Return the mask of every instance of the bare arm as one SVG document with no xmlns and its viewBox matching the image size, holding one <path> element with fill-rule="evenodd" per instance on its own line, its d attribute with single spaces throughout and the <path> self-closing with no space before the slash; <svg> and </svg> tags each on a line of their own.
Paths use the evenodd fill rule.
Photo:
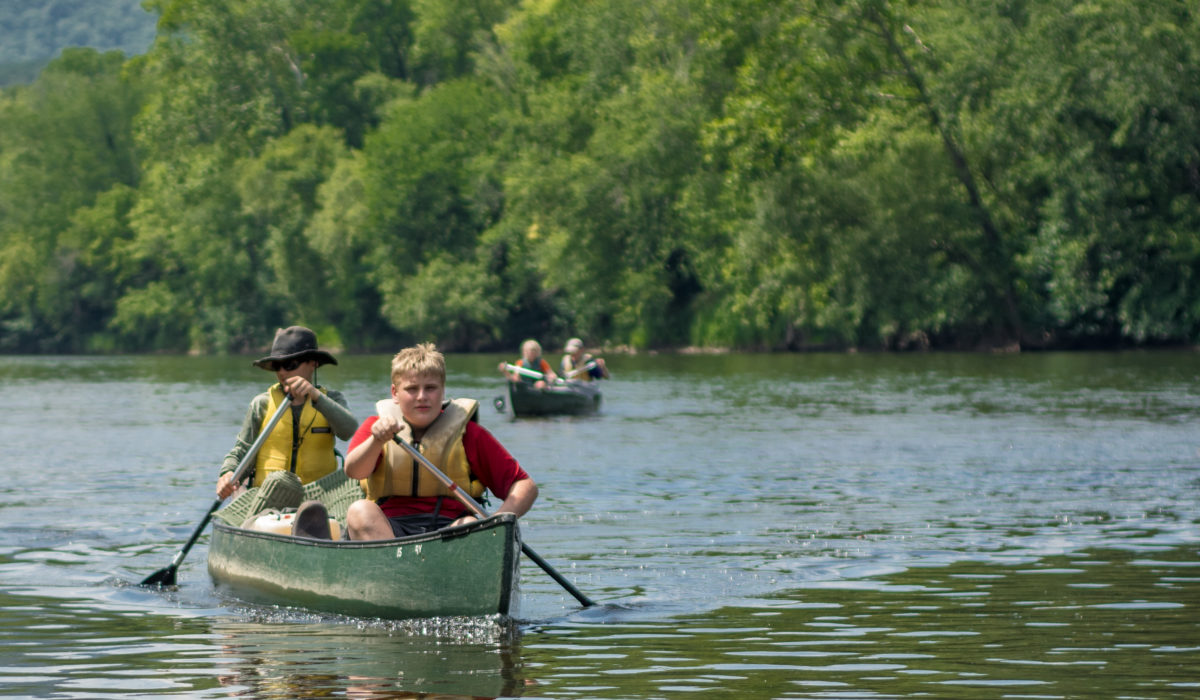
<svg viewBox="0 0 1200 700">
<path fill-rule="evenodd" d="M 519 517 L 524 515 L 530 510 L 538 495 L 538 486 L 531 477 L 515 482 L 510 489 L 508 495 L 496 510 L 497 513 L 504 512 L 513 513 Z"/>
<path fill-rule="evenodd" d="M 363 441 L 354 448 L 345 459 L 344 470 L 347 476 L 353 479 L 364 479 L 369 477 L 375 469 L 385 444 L 391 441 L 392 437 L 399 432 L 400 426 L 394 417 L 386 416 L 379 418 L 371 427 L 371 438 Z"/>
</svg>

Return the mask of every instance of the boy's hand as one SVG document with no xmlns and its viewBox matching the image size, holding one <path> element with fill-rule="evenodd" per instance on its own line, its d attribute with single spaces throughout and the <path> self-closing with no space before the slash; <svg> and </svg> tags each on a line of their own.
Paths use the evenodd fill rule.
<svg viewBox="0 0 1200 700">
<path fill-rule="evenodd" d="M 386 443 L 391 442 L 392 438 L 400 432 L 400 423 L 392 416 L 380 416 L 371 427 L 372 438 L 381 443 Z"/>
</svg>

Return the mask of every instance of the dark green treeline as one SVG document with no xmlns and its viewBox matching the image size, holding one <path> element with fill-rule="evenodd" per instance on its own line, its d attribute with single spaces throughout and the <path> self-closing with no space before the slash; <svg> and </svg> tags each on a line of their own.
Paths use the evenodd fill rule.
<svg viewBox="0 0 1200 700">
<path fill-rule="evenodd" d="M 277 326 L 300 322 L 318 330 L 324 344 L 366 351 L 429 338 L 449 350 L 512 350 L 529 335 L 554 348 L 568 336 L 644 348 L 696 345 L 760 349 L 1062 348 L 1194 343 L 1200 335 L 1200 9 L 1183 1 L 933 0 L 147 0 L 159 19 L 156 41 L 145 56 L 68 50 L 31 84 L 0 92 L 0 352 L 245 351 L 262 345 Z"/>
</svg>

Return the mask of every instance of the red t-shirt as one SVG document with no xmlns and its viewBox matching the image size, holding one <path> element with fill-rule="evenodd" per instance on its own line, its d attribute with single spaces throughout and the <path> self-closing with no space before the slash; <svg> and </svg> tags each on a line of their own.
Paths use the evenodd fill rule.
<svg viewBox="0 0 1200 700">
<path fill-rule="evenodd" d="M 465 452 L 472 474 L 488 488 L 501 501 L 506 497 L 515 482 L 530 477 L 519 464 L 492 434 L 473 420 L 466 425 L 463 441 Z M 434 512 L 438 497 L 393 497 L 386 498 L 380 506 L 387 517 L 393 517 Z M 348 454 L 364 441 L 371 438 L 371 428 L 379 416 L 369 416 L 359 427 L 348 445 Z M 448 517 L 456 518 L 469 512 L 466 507 L 451 495 L 443 499 L 440 513 Z M 382 462 L 382 452 L 374 468 L 379 469 Z M 390 445 L 388 449 L 402 449 L 397 445 Z M 423 466 L 416 464 L 417 468 L 425 470 Z"/>
</svg>

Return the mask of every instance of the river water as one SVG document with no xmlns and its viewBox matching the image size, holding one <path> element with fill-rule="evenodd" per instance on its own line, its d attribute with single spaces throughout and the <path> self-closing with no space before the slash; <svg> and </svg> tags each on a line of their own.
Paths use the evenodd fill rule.
<svg viewBox="0 0 1200 700">
<path fill-rule="evenodd" d="M 523 561 L 519 607 L 513 617 L 382 621 L 247 604 L 215 591 L 205 569 L 206 537 L 184 559 L 176 590 L 147 590 L 135 584 L 171 561 L 212 503 L 216 467 L 232 442 L 249 399 L 271 379 L 243 358 L 157 357 L 7 357 L 0 367 L 0 471 L 0 695 L 47 698 L 152 696 L 675 698 L 704 694 L 756 698 L 970 697 L 974 698 L 1197 697 L 1200 688 L 1200 354 L 1191 353 L 613 356 L 601 414 L 582 418 L 516 419 L 497 410 L 499 355 L 450 355 L 447 395 L 478 398 L 483 422 L 539 481 L 542 497 L 522 522 L 523 540 L 599 605 L 585 610 L 530 561 Z M 350 356 L 320 371 L 320 381 L 343 391 L 360 418 L 387 392 L 388 356 Z"/>
</svg>

